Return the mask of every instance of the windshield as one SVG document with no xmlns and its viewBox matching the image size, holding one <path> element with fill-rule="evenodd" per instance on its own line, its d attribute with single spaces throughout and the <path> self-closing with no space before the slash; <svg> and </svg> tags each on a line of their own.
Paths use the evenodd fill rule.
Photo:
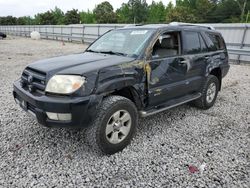
<svg viewBox="0 0 250 188">
<path fill-rule="evenodd" d="M 89 47 L 87 51 L 100 53 L 104 53 L 120 55 L 127 56 L 138 56 L 141 52 L 145 45 L 147 41 L 154 31 L 155 30 L 149 30 L 143 29 L 137 30 L 131 29 L 127 29 L 125 30 L 115 30 L 111 31 L 104 35 L 96 41 Z"/>
</svg>

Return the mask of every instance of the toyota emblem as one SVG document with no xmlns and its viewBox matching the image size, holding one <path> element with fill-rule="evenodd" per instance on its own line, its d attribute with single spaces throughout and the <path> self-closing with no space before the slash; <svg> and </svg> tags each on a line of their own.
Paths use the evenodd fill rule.
<svg viewBox="0 0 250 188">
<path fill-rule="evenodd" d="M 29 77 L 28 75 L 28 83 L 32 83 L 33 79 L 34 78 L 30 75 Z"/>
</svg>

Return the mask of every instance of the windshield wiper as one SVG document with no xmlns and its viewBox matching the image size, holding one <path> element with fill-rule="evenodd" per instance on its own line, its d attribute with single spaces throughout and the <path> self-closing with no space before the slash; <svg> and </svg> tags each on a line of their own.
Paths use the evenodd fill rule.
<svg viewBox="0 0 250 188">
<path fill-rule="evenodd" d="M 99 53 L 99 51 L 96 51 L 89 49 L 85 51 L 88 52 Z"/>
<path fill-rule="evenodd" d="M 99 51 L 99 53 L 109 54 L 114 55 L 127 56 L 128 56 L 128 54 L 120 52 L 108 51 Z"/>
</svg>

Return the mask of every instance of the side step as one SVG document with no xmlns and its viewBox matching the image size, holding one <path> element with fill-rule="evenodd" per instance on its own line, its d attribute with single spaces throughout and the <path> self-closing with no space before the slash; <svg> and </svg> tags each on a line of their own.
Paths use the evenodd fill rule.
<svg viewBox="0 0 250 188">
<path fill-rule="evenodd" d="M 141 111 L 139 112 L 141 116 L 141 117 L 145 117 L 161 112 L 169 109 L 183 104 L 188 102 L 192 101 L 201 97 L 201 93 L 198 93 L 194 94 L 186 95 L 186 96 L 175 99 L 170 100 L 165 103 L 154 107 L 155 108 L 150 108 L 149 110 L 145 111 Z"/>
</svg>

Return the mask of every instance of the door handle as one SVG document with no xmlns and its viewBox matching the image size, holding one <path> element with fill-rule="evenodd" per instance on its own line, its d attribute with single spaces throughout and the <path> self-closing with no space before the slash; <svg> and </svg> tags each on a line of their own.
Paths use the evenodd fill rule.
<svg viewBox="0 0 250 188">
<path fill-rule="evenodd" d="M 205 56 L 206 61 L 207 60 L 210 59 L 210 56 Z"/>
<path fill-rule="evenodd" d="M 190 60 L 188 59 L 179 59 L 179 65 L 183 67 L 184 68 L 185 66 L 187 73 L 190 69 L 191 65 L 190 64 Z"/>
<path fill-rule="evenodd" d="M 179 64 L 188 64 L 189 61 L 185 60 L 181 60 L 180 59 Z"/>
</svg>

